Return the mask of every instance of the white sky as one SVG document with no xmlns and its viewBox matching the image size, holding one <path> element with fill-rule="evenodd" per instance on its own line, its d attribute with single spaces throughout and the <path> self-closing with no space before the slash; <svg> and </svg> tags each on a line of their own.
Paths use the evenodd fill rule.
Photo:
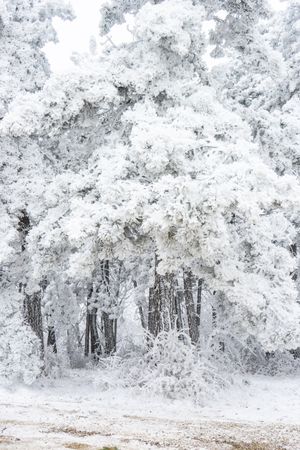
<svg viewBox="0 0 300 450">
<path fill-rule="evenodd" d="M 54 18 L 54 25 L 57 32 L 59 41 L 57 44 L 52 43 L 46 44 L 45 51 L 54 72 L 64 72 L 73 67 L 70 57 L 73 52 L 88 52 L 91 37 L 94 36 L 100 44 L 99 35 L 99 30 L 98 26 L 100 18 L 100 11 L 101 4 L 106 0 L 69 0 L 73 7 L 76 17 L 73 21 L 63 21 L 58 18 Z M 281 10 L 285 9 L 285 2 L 280 0 L 269 0 L 271 7 L 277 10 Z M 114 34 L 114 41 L 122 40 L 123 32 L 117 30 Z"/>
<path fill-rule="evenodd" d="M 50 43 L 45 46 L 45 51 L 51 65 L 52 70 L 56 72 L 62 72 L 73 66 L 69 58 L 73 52 L 84 52 L 89 51 L 89 43 L 92 36 L 97 38 L 99 34 L 99 27 L 101 0 L 69 0 L 73 7 L 76 17 L 73 21 L 64 21 L 55 17 L 53 22 L 58 36 L 59 42 L 56 44 Z"/>
</svg>

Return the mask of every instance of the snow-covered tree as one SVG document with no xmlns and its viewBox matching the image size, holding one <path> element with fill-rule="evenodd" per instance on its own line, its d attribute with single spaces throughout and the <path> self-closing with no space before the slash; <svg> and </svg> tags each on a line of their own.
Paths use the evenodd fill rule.
<svg viewBox="0 0 300 450">
<path fill-rule="evenodd" d="M 61 175 L 51 183 L 57 193 L 46 215 L 32 234 L 32 250 L 41 252 L 32 256 L 37 260 L 50 257 L 52 265 L 62 248 L 69 253 L 65 268 L 67 276 L 90 278 L 99 261 L 113 258 L 124 259 L 133 255 L 156 253 L 159 261 L 157 272 L 168 277 L 179 269 L 191 270 L 205 281 L 212 291 L 217 292 L 232 332 L 244 336 L 254 335 L 267 350 L 295 346 L 299 343 L 299 314 L 294 283 L 290 276 L 296 262 L 286 248 L 293 242 L 295 231 L 289 219 L 291 211 L 298 212 L 298 185 L 293 177 L 279 176 L 261 160 L 259 148 L 251 142 L 251 132 L 238 116 L 221 105 L 208 81 L 209 77 L 203 61 L 206 41 L 200 25 L 207 16 L 203 6 L 187 1 L 167 0 L 158 4 L 147 4 L 136 14 L 132 43 L 109 49 L 96 65 L 97 89 L 92 78 L 85 81 L 86 90 L 74 89 L 71 101 L 66 101 L 65 91 L 70 89 L 70 82 L 65 82 L 63 92 L 58 98 L 50 81 L 43 93 L 30 98 L 26 104 L 26 116 L 12 111 L 3 122 L 3 128 L 16 136 L 27 129 L 31 134 L 39 132 L 40 124 L 46 129 L 55 128 L 53 120 L 70 128 L 74 118 L 81 117 L 87 101 L 105 130 L 83 169 Z M 66 202 L 62 208 L 62 193 Z M 58 99 L 53 106 L 52 98 Z"/>
<path fill-rule="evenodd" d="M 251 127 L 254 138 L 260 145 L 263 157 L 279 173 L 293 173 L 298 166 L 299 156 L 299 134 L 297 124 L 299 117 L 298 99 L 299 91 L 297 87 L 298 78 L 295 71 L 297 66 L 295 62 L 299 53 L 296 36 L 297 24 L 297 10 L 299 15 L 299 6 L 292 3 L 280 18 L 276 15 L 266 20 L 261 21 L 252 32 L 252 41 L 242 52 L 234 53 L 226 67 L 222 66 L 215 69 L 215 77 L 220 83 L 219 90 L 223 100 L 230 107 L 242 115 Z"/>
<path fill-rule="evenodd" d="M 299 97 L 299 78 L 297 74 L 297 57 L 299 60 L 299 2 L 289 2 L 285 11 L 280 13 L 276 13 L 260 21 L 252 31 L 252 39 L 249 45 L 242 51 L 232 53 L 228 65 L 218 67 L 214 70 L 215 80 L 223 102 L 240 114 L 250 125 L 254 139 L 258 143 L 262 158 L 269 165 L 280 175 L 291 173 L 299 176 L 299 122 L 300 118 Z M 299 217 L 291 210 L 289 216 L 297 231 L 299 228 Z M 299 232 L 289 249 L 296 257 L 299 240 Z M 299 297 L 299 268 L 290 272 L 294 280 L 298 278 L 298 299 Z"/>
<path fill-rule="evenodd" d="M 52 18 L 58 15 L 64 19 L 71 19 L 71 13 L 62 2 L 43 0 L 1 0 L 0 5 L 0 31 L 1 53 L 0 98 L 0 118 L 2 118 L 11 100 L 15 98 L 18 93 L 23 91 L 34 92 L 42 88 L 49 74 L 49 66 L 46 57 L 42 50 L 46 42 L 50 40 L 55 40 L 56 36 L 52 23 Z"/>
<path fill-rule="evenodd" d="M 295 166 L 292 160 L 297 139 L 295 116 L 297 111 L 295 74 L 297 53 L 295 34 L 297 24 L 295 8 L 275 30 L 285 30 L 276 46 L 273 32 L 266 32 L 266 10 L 264 2 L 247 0 L 239 3 L 231 1 L 200 2 L 188 0 L 165 0 L 160 2 L 113 2 L 104 9 L 104 29 L 108 32 L 114 23 L 125 21 L 127 11 L 135 15 L 129 19 L 133 41 L 116 46 L 108 43 L 102 55 L 76 56 L 77 70 L 67 76 L 52 76 L 42 89 L 26 90 L 10 103 L 0 126 L 1 136 L 6 145 L 3 192 L 5 218 L 3 245 L 5 253 L 4 279 L 13 280 L 6 289 L 19 289 L 12 304 L 19 305 L 18 295 L 31 308 L 33 299 L 38 302 L 38 327 L 28 321 L 41 340 L 41 313 L 47 326 L 49 350 L 62 363 L 74 364 L 73 354 L 79 349 L 96 357 L 114 352 L 118 346 L 118 335 L 125 304 L 130 303 L 130 311 L 139 313 L 140 327 L 148 330 L 148 345 L 168 335 L 177 337 L 166 342 L 172 345 L 178 338 L 175 328 L 180 332 L 180 339 L 198 345 L 202 286 L 210 292 L 212 309 L 211 326 L 216 351 L 226 349 L 228 335 L 244 346 L 252 340 L 268 351 L 297 348 L 300 340 L 300 314 L 295 281 L 291 275 L 295 269 L 296 258 L 288 249 L 295 241 L 300 189 L 293 172 Z M 207 50 L 213 42 L 215 56 L 224 52 L 233 62 L 222 75 L 220 69 L 211 75 L 204 62 Z M 217 21 L 214 31 L 208 40 L 202 26 L 209 18 Z M 290 121 L 288 131 L 278 131 L 278 120 L 284 115 Z M 273 146 L 279 132 L 286 147 Z M 288 71 L 295 82 L 286 82 Z M 281 165 L 291 164 L 289 169 L 281 170 Z M 189 335 L 188 340 L 181 331 L 183 327 Z M 268 130 L 274 140 L 266 139 Z"/>
<path fill-rule="evenodd" d="M 30 138 L 14 139 L 10 134 L 0 133 L 0 204 L 5 213 L 9 227 L 3 230 L 1 262 L 1 317 L 6 329 L 1 339 L 3 353 L 2 360 L 5 367 L 5 377 L 9 377 L 9 369 L 13 377 L 18 376 L 28 382 L 41 370 L 39 359 L 43 353 L 43 336 L 41 302 L 42 287 L 32 280 L 29 256 L 27 250 L 27 236 L 42 209 L 41 194 L 51 171 L 46 163 L 38 142 Z M 35 0 L 34 1 L 2 0 L 0 4 L 0 31 L 1 53 L 0 96 L 0 118 L 3 119 L 12 101 L 25 92 L 35 92 L 42 88 L 49 74 L 49 67 L 42 48 L 47 40 L 55 39 L 55 34 L 51 19 L 57 14 L 66 19 L 71 17 L 70 9 L 56 2 Z M 5 361 L 8 352 L 12 352 L 11 362 Z M 32 363 L 31 376 L 25 372 Z"/>
</svg>

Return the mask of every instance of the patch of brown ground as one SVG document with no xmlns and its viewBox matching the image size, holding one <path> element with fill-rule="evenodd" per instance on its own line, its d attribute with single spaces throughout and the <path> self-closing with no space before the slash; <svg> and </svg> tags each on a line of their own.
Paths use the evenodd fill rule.
<svg viewBox="0 0 300 450">
<path fill-rule="evenodd" d="M 92 448 L 93 447 L 87 444 L 77 443 L 73 442 L 75 443 L 70 443 L 64 444 L 64 447 L 68 449 L 81 450 L 87 450 Z"/>
<path fill-rule="evenodd" d="M 280 446 L 273 447 L 275 446 L 270 446 L 269 444 L 256 442 L 247 443 L 245 442 L 241 442 L 223 441 L 222 443 L 226 444 L 230 446 L 231 446 L 232 450 L 284 450 L 284 448 Z"/>
<path fill-rule="evenodd" d="M 93 450 L 119 450 L 115 447 L 100 447 L 96 449 L 96 448 L 88 444 L 79 443 L 73 442 L 75 443 L 70 443 L 64 444 L 64 447 L 68 449 L 77 450 L 88 450 L 93 448 Z"/>
<path fill-rule="evenodd" d="M 2 446 L 2 444 L 10 444 L 20 440 L 17 438 L 15 438 L 11 436 L 0 436 L 0 446 Z"/>
<path fill-rule="evenodd" d="M 65 433 L 74 435 L 80 437 L 85 437 L 92 436 L 100 434 L 99 431 L 95 431 L 81 430 L 74 427 L 52 427 L 46 432 L 61 433 Z M 101 435 L 104 436 L 108 437 L 112 436 L 112 433 L 105 433 L 101 432 Z"/>
</svg>

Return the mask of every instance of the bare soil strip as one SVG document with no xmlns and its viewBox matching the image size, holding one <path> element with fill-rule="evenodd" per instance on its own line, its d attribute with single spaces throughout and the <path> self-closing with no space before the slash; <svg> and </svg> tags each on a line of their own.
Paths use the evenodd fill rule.
<svg viewBox="0 0 300 450">
<path fill-rule="evenodd" d="M 67 411 L 52 408 L 51 421 L 43 419 L 43 408 L 41 408 L 39 417 L 33 420 L 6 420 L 1 413 L 0 426 L 0 448 L 10 450 L 38 450 L 42 449 L 61 450 L 65 449 L 102 450 L 104 446 L 114 448 L 114 446 L 119 450 L 149 450 L 153 449 L 180 450 L 300 450 L 300 427 L 290 425 L 203 420 L 176 420 L 153 417 L 130 415 L 121 415 L 113 417 L 107 417 L 93 411 L 89 414 L 79 414 L 81 410 Z"/>
</svg>

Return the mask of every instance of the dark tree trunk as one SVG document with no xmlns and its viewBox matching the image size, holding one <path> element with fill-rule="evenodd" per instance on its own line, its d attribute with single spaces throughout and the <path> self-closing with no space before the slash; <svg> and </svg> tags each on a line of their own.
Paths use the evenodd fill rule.
<svg viewBox="0 0 300 450">
<path fill-rule="evenodd" d="M 89 314 L 90 325 L 89 325 L 91 340 L 91 354 L 99 356 L 101 352 L 100 347 L 100 341 L 97 326 L 97 308 L 92 308 L 92 309 Z"/>
<path fill-rule="evenodd" d="M 86 318 L 85 339 L 85 356 L 89 356 L 90 354 L 96 359 L 101 353 L 100 341 L 99 336 L 97 325 L 97 308 L 90 305 L 90 301 L 92 297 L 93 293 L 93 288 L 91 288 L 88 295 L 87 306 Z"/>
<path fill-rule="evenodd" d="M 25 294 L 24 302 L 23 307 L 24 305 L 24 318 L 25 322 L 29 325 L 40 340 L 41 350 L 41 357 L 44 358 L 44 347 L 43 330 L 43 326 L 41 306 L 41 292 L 30 295 Z"/>
<path fill-rule="evenodd" d="M 300 294 L 299 290 L 300 286 L 299 279 L 299 257 L 298 260 L 298 266 L 295 271 L 291 273 L 291 274 L 293 281 L 297 282 L 298 294 L 298 303 L 300 303 Z M 289 246 L 289 250 L 293 257 L 297 257 L 298 253 L 299 238 L 299 234 L 297 237 L 297 242 Z M 300 358 L 300 347 L 297 348 L 290 351 L 294 358 L 296 359 Z"/>
<path fill-rule="evenodd" d="M 141 322 L 142 328 L 145 330 L 147 330 L 147 326 L 144 312 L 142 304 L 141 305 L 139 298 L 138 301 L 138 309 Z M 135 289 L 136 289 L 138 285 L 137 284 L 136 280 L 133 280 L 133 285 Z"/>
<path fill-rule="evenodd" d="M 141 322 L 142 327 L 145 331 L 147 328 L 147 326 L 144 314 L 144 311 L 141 305 L 140 307 L 139 305 L 138 309 Z"/>
<path fill-rule="evenodd" d="M 85 345 L 85 356 L 89 356 L 90 354 L 96 359 L 101 353 L 100 341 L 97 326 L 97 308 L 88 309 L 86 319 Z"/>
<path fill-rule="evenodd" d="M 201 317 L 202 299 L 202 293 L 203 281 L 202 279 L 198 279 L 197 298 L 197 304 L 196 308 L 197 318 L 197 324 L 199 332 L 199 336 L 200 334 L 200 327 Z"/>
<path fill-rule="evenodd" d="M 168 331 L 176 326 L 176 316 L 175 293 L 176 293 L 175 286 L 175 278 L 174 274 L 170 273 L 161 276 L 157 271 L 158 260 L 156 255 L 155 257 L 155 275 L 154 286 L 150 288 L 149 293 L 148 327 L 148 331 L 155 337 L 162 331 Z"/>
<path fill-rule="evenodd" d="M 220 318 L 222 311 L 223 308 L 220 296 L 221 295 L 214 292 L 214 295 L 216 299 L 216 304 L 214 305 L 212 305 L 212 325 L 213 329 L 218 331 L 217 329 L 219 325 L 217 321 L 221 319 Z M 219 351 L 220 349 L 223 353 L 225 350 L 225 345 L 224 341 L 219 341 Z"/>
<path fill-rule="evenodd" d="M 55 332 L 54 326 L 48 326 L 48 332 L 47 343 L 47 347 L 51 347 L 53 352 L 56 353 L 57 353 L 56 337 Z"/>
<path fill-rule="evenodd" d="M 293 257 L 297 257 L 297 245 L 296 243 L 289 245 L 289 250 L 291 254 Z M 297 281 L 298 277 L 298 268 L 293 272 L 291 274 L 293 281 Z"/>
<path fill-rule="evenodd" d="M 197 344 L 199 337 L 199 332 L 197 316 L 195 309 L 193 294 L 193 277 L 191 271 L 184 271 L 183 279 L 184 283 L 184 293 L 186 308 L 190 337 L 193 344 Z"/>
<path fill-rule="evenodd" d="M 104 351 L 106 355 L 110 355 L 116 351 L 117 331 L 117 319 L 111 319 L 109 313 L 102 311 L 102 319 L 104 335 L 104 340 L 105 342 L 104 347 Z M 109 262 L 110 261 L 106 260 L 101 263 L 102 282 L 104 285 L 104 290 L 105 294 L 109 299 L 110 295 L 110 271 Z"/>
<path fill-rule="evenodd" d="M 216 329 L 217 327 L 217 312 L 215 306 L 212 306 L 212 325 L 213 329 Z"/>
<path fill-rule="evenodd" d="M 182 331 L 183 329 L 182 309 L 182 308 L 184 297 L 183 290 L 178 287 L 178 283 L 176 281 L 176 287 L 175 304 L 176 324 L 177 331 Z"/>
<path fill-rule="evenodd" d="M 175 282 L 175 275 L 172 273 L 168 273 L 164 275 L 158 275 L 159 279 L 158 279 L 160 290 L 162 310 L 161 318 L 162 322 L 161 327 L 164 331 L 168 331 L 176 327 L 176 314 L 175 299 L 176 295 Z"/>
<path fill-rule="evenodd" d="M 98 306 L 94 305 L 91 308 L 89 298 L 90 300 L 93 294 L 93 289 L 91 289 L 89 296 L 87 309 L 85 339 L 85 356 L 91 354 L 95 357 L 99 356 L 102 352 L 107 355 L 110 355 L 116 351 L 117 333 L 117 319 L 111 319 L 109 312 L 103 311 L 101 313 L 101 329 L 103 333 L 103 342 L 101 344 L 97 324 L 97 320 Z M 97 295 L 102 292 L 106 297 L 106 301 L 110 296 L 110 291 L 109 260 L 101 261 L 100 270 L 100 275 L 99 286 L 96 293 Z M 100 303 L 98 299 L 96 303 Z"/>
<path fill-rule="evenodd" d="M 117 348 L 117 336 L 118 324 L 117 319 L 114 319 L 114 352 L 116 352 Z"/>
<path fill-rule="evenodd" d="M 149 299 L 148 320 L 148 329 L 149 333 L 155 337 L 159 334 L 160 330 L 160 313 L 161 309 L 160 300 L 160 296 L 159 296 L 156 288 L 152 286 L 149 290 Z"/>
<path fill-rule="evenodd" d="M 102 312 L 103 329 L 104 331 L 105 346 L 104 351 L 106 355 L 110 355 L 115 351 L 116 335 L 115 337 L 116 323 L 116 319 L 110 319 L 109 314 L 105 312 Z"/>
<path fill-rule="evenodd" d="M 88 357 L 90 353 L 90 319 L 89 314 L 88 307 L 87 305 L 86 318 L 85 335 L 85 348 L 84 353 L 86 357 Z"/>
<path fill-rule="evenodd" d="M 29 325 L 40 340 L 40 344 L 41 358 L 44 359 L 44 349 L 43 326 L 42 313 L 41 306 L 42 290 L 42 286 L 40 291 L 29 295 L 26 292 L 26 282 L 24 283 L 20 283 L 19 288 L 20 292 L 22 292 L 24 296 L 23 305 L 23 310 L 24 318 L 25 322 Z M 29 216 L 25 210 L 21 210 L 19 217 L 18 230 L 20 234 L 21 253 L 23 257 L 26 250 L 26 239 L 31 227 L 30 220 Z M 26 258 L 24 258 L 24 266 L 26 263 Z"/>
</svg>

